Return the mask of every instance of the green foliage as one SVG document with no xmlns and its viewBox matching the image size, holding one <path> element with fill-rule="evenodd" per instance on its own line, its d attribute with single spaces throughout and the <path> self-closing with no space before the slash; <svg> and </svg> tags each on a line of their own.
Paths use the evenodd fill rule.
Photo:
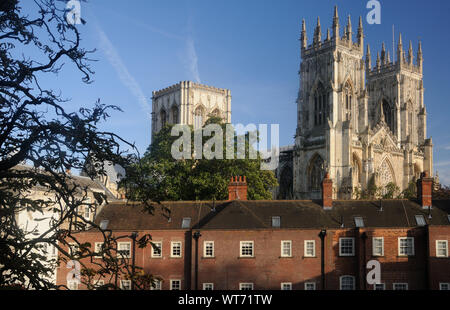
<svg viewBox="0 0 450 310">
<path fill-rule="evenodd" d="M 193 153 L 191 159 L 176 160 L 172 158 L 171 147 L 173 142 L 179 138 L 170 136 L 172 126 L 166 125 L 156 136 L 141 161 L 129 168 L 127 172 L 127 178 L 122 181 L 121 186 L 126 189 L 129 199 L 142 201 L 146 199 L 153 200 L 163 199 L 170 200 L 224 200 L 228 199 L 228 184 L 231 176 L 246 176 L 248 184 L 248 200 L 272 199 L 271 189 L 278 184 L 273 172 L 260 170 L 261 158 L 258 154 L 257 159 L 249 159 L 249 134 L 245 136 L 246 152 L 246 159 L 226 159 L 225 138 L 223 136 L 224 150 L 223 159 L 195 159 Z M 205 125 L 212 124 L 219 124 L 225 134 L 225 125 L 219 117 L 210 117 Z M 237 137 L 234 138 L 235 150 L 237 146 Z M 192 134 L 191 138 L 193 147 L 194 134 L 191 129 Z M 210 137 L 203 137 L 204 144 Z"/>
<path fill-rule="evenodd" d="M 408 186 L 402 193 L 402 197 L 405 199 L 416 199 L 417 197 L 417 187 L 416 182 L 412 181 L 408 184 Z"/>
</svg>

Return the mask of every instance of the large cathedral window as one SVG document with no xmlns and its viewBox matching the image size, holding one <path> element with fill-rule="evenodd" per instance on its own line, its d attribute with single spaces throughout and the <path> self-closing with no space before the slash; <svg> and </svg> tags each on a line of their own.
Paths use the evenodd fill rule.
<svg viewBox="0 0 450 310">
<path fill-rule="evenodd" d="M 383 100 L 382 105 L 385 122 L 388 126 L 392 132 L 394 132 L 393 119 L 393 115 L 392 110 L 389 104 L 386 100 Z"/>
<path fill-rule="evenodd" d="M 328 98 L 327 94 L 324 89 L 322 84 L 319 84 L 319 85 L 314 95 L 314 126 L 319 126 L 324 124 L 327 118 L 328 114 Z"/>
<path fill-rule="evenodd" d="M 312 160 L 310 164 L 309 173 L 308 178 L 309 176 L 309 187 L 311 191 L 320 191 L 321 189 L 321 185 L 324 175 L 325 168 L 323 159 L 318 155 L 316 155 Z"/>
<path fill-rule="evenodd" d="M 198 107 L 195 111 L 194 114 L 194 129 L 198 129 L 202 128 L 203 124 L 203 119 L 204 111 L 202 107 Z"/>
<path fill-rule="evenodd" d="M 177 124 L 179 122 L 178 117 L 178 108 L 174 106 L 173 108 L 172 106 L 172 120 L 173 124 Z"/>
</svg>

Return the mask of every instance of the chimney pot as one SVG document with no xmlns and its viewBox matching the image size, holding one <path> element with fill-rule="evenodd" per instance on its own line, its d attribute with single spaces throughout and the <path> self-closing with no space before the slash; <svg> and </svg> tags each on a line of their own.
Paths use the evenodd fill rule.
<svg viewBox="0 0 450 310">
<path fill-rule="evenodd" d="M 428 209 L 432 207 L 432 198 L 433 182 L 433 178 L 429 178 L 429 172 L 425 170 L 422 174 L 421 178 L 417 181 L 417 188 L 418 198 L 421 204 L 422 208 L 427 209 Z"/>
<path fill-rule="evenodd" d="M 328 172 L 327 172 L 324 177 L 323 181 L 322 182 L 322 206 L 324 210 L 331 210 L 332 208 L 333 201 L 332 194 L 333 183 Z"/>
<path fill-rule="evenodd" d="M 232 177 L 231 180 L 230 184 L 228 185 L 229 199 L 230 200 L 247 200 L 247 194 L 248 188 L 245 175 L 244 177 L 240 176 L 235 176 L 237 177 Z"/>
</svg>

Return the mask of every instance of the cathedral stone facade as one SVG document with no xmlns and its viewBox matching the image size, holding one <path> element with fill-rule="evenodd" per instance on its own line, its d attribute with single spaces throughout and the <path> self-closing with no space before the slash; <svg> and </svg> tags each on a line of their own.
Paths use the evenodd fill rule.
<svg viewBox="0 0 450 310">
<path fill-rule="evenodd" d="M 189 81 L 183 81 L 179 83 L 158 91 L 153 91 L 152 104 L 152 142 L 154 134 L 160 131 L 165 124 L 182 124 L 191 125 L 195 128 L 201 128 L 209 116 L 213 115 L 221 117 L 227 123 L 231 123 L 231 91 L 226 89 L 217 88 L 196 83 Z"/>
<path fill-rule="evenodd" d="M 301 47 L 300 86 L 298 100 L 298 122 L 293 153 L 293 191 L 291 199 L 319 199 L 321 195 L 321 182 L 326 171 L 333 181 L 333 199 L 355 199 L 356 192 L 367 188 L 373 182 L 381 188 L 392 182 L 402 191 L 424 171 L 432 172 L 433 164 L 431 139 L 427 139 L 423 79 L 423 57 L 421 43 L 415 56 L 410 42 L 407 55 L 404 49 L 401 34 L 398 42 L 395 60 L 390 55 L 383 44 L 381 54 L 377 52 L 376 63 L 372 64 L 372 58 L 369 45 L 365 54 L 363 26 L 361 16 L 355 38 L 349 16 L 342 36 L 337 7 L 335 9 L 331 33 L 329 28 L 324 40 L 319 18 L 315 29 L 312 44 L 308 45 L 306 26 L 303 20 L 301 35 Z"/>
</svg>

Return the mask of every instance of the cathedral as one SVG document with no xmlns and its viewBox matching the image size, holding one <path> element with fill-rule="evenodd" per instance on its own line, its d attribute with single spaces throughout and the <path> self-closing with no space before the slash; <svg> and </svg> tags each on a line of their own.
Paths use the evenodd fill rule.
<svg viewBox="0 0 450 310">
<path fill-rule="evenodd" d="M 303 20 L 300 40 L 301 46 L 300 84 L 297 103 L 297 127 L 294 146 L 288 147 L 281 151 L 279 167 L 277 171 L 280 187 L 274 195 L 279 199 L 321 199 L 321 183 L 327 171 L 333 181 L 333 199 L 351 199 L 356 198 L 357 193 L 366 190 L 371 183 L 382 189 L 382 194 L 388 184 L 395 184 L 401 192 L 424 171 L 431 173 L 433 169 L 432 144 L 431 138 L 427 138 L 426 125 L 427 116 L 424 101 L 423 72 L 423 55 L 420 41 L 415 56 L 411 41 L 406 55 L 400 33 L 395 57 L 388 52 L 383 43 L 381 54 L 377 52 L 375 64 L 373 63 L 369 45 L 365 50 L 363 26 L 361 18 L 354 38 L 350 15 L 342 32 L 337 7 L 335 9 L 331 32 L 329 28 L 323 40 L 320 19 L 317 20 L 312 42 L 308 44 L 306 25 Z"/>
<path fill-rule="evenodd" d="M 231 123 L 231 91 L 227 89 L 218 88 L 188 81 L 182 81 L 176 84 L 158 91 L 153 91 L 152 104 L 152 141 L 155 134 L 160 131 L 165 124 L 175 124 L 192 125 L 196 129 L 201 128 L 204 124 L 208 117 L 212 115 L 220 117 L 227 123 Z"/>
<path fill-rule="evenodd" d="M 280 148 L 279 166 L 275 172 L 280 185 L 274 192 L 274 199 L 321 199 L 321 185 L 324 175 L 328 173 L 333 182 L 333 199 L 355 199 L 361 193 L 374 185 L 381 190 L 381 195 L 386 194 L 386 185 L 396 185 L 399 194 L 419 178 L 422 172 L 427 171 L 431 174 L 433 170 L 433 147 L 431 139 L 427 137 L 426 110 L 424 103 L 423 68 L 423 54 L 420 41 L 415 53 L 410 41 L 407 53 L 400 33 L 395 54 L 391 56 L 383 42 L 381 51 L 373 62 L 369 44 L 365 49 L 362 17 L 354 34 L 350 15 L 345 26 L 341 26 L 336 6 L 331 29 L 327 29 L 324 39 L 319 17 L 314 32 L 312 42 L 308 42 L 308 38 L 305 21 L 303 20 L 300 39 L 301 47 L 300 83 L 297 104 L 297 126 L 294 145 Z M 199 129 L 210 114 L 222 117 L 227 123 L 231 123 L 231 90 L 217 88 L 188 81 L 184 81 L 162 90 L 153 92 L 152 136 L 160 130 L 165 123 L 191 125 Z"/>
</svg>

